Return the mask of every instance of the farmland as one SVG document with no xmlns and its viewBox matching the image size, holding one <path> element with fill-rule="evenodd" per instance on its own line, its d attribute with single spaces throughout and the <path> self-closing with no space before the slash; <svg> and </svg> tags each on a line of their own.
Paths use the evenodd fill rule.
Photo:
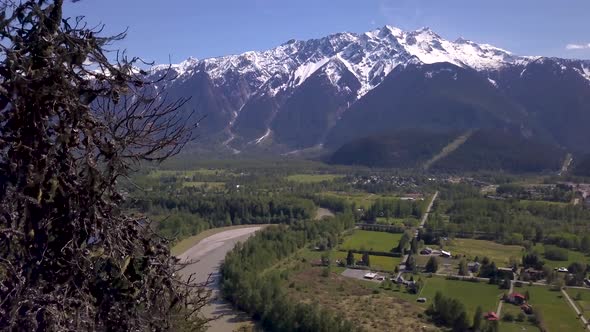
<svg viewBox="0 0 590 332">
<path fill-rule="evenodd" d="M 149 173 L 149 177 L 154 178 L 171 177 L 190 178 L 197 175 L 202 176 L 234 176 L 237 175 L 228 170 L 222 169 L 214 169 L 198 168 L 200 169 L 186 170 L 154 170 Z"/>
<path fill-rule="evenodd" d="M 578 320 L 574 312 L 566 302 L 561 292 L 557 291 L 553 291 L 546 287 L 541 287 L 535 286 L 527 288 L 530 294 L 530 302 L 536 310 L 540 310 L 542 314 L 545 326 L 550 331 L 583 331 L 584 329 L 580 320 Z"/>
<path fill-rule="evenodd" d="M 465 305 L 469 319 L 473 316 L 477 306 L 481 306 L 484 311 L 495 311 L 499 301 L 503 293 L 496 285 L 492 285 L 482 282 L 470 282 L 466 281 L 450 280 L 440 277 L 434 277 L 430 278 L 423 278 L 425 284 L 418 297 L 425 297 L 428 301 L 432 300 L 438 291 L 450 297 L 458 299 Z"/>
<path fill-rule="evenodd" d="M 287 180 L 292 182 L 308 184 L 311 183 L 318 183 L 330 181 L 343 177 L 341 175 L 333 174 L 295 174 L 287 176 Z"/>
<path fill-rule="evenodd" d="M 545 262 L 545 264 L 553 268 L 562 267 L 568 267 L 571 263 L 578 262 L 588 264 L 590 263 L 590 257 L 589 257 L 583 253 L 576 251 L 565 249 L 568 253 L 568 261 L 560 261 L 547 259 L 544 255 L 544 245 L 535 245 L 534 250 L 541 254 Z"/>
<path fill-rule="evenodd" d="M 386 195 L 379 195 L 367 193 L 351 192 L 347 193 L 335 192 L 325 192 L 320 195 L 322 196 L 340 198 L 345 200 L 350 204 L 354 204 L 358 208 L 368 209 L 376 200 L 381 199 L 400 199 L 396 196 Z"/>
<path fill-rule="evenodd" d="M 226 183 L 222 182 L 210 182 L 190 181 L 186 181 L 188 182 L 183 182 L 182 185 L 184 187 L 200 188 L 219 189 L 223 189 Z"/>
<path fill-rule="evenodd" d="M 568 288 L 566 291 L 570 297 L 576 304 L 581 311 L 586 314 L 586 318 L 590 312 L 590 289 Z"/>
<path fill-rule="evenodd" d="M 373 269 L 391 271 L 402 262 L 400 257 L 391 257 L 385 256 L 369 255 L 370 267 Z M 347 252 L 341 251 L 336 251 L 330 256 L 334 259 L 346 260 Z M 363 255 L 359 253 L 354 253 L 355 261 L 360 261 Z"/>
<path fill-rule="evenodd" d="M 504 266 L 508 264 L 511 257 L 520 260 L 523 254 L 523 247 L 514 245 L 503 245 L 495 242 L 482 240 L 456 238 L 444 245 L 444 249 L 451 251 L 455 255 L 457 254 L 466 256 L 468 260 L 472 260 L 476 257 L 482 258 L 487 257 L 492 261 L 496 262 L 497 266 Z"/>
<path fill-rule="evenodd" d="M 361 230 L 355 230 L 352 236 L 346 238 L 344 243 L 339 247 L 344 250 L 361 250 L 381 252 L 389 252 L 397 246 L 403 234 L 397 234 L 382 232 L 365 231 Z"/>
</svg>

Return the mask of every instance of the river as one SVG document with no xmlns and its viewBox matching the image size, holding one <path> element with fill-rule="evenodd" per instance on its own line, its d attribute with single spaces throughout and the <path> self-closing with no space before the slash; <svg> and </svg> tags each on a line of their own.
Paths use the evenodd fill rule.
<svg viewBox="0 0 590 332">
<path fill-rule="evenodd" d="M 224 316 L 209 323 L 210 326 L 207 331 L 216 332 L 225 332 L 232 331 L 238 328 L 243 324 L 251 322 L 250 318 L 245 314 L 237 311 L 232 308 L 230 304 L 219 298 L 218 279 L 219 281 L 219 267 L 228 252 L 239 242 L 243 242 L 251 236 L 258 230 L 262 228 L 261 226 L 252 227 L 229 230 L 218 233 L 204 239 L 184 253 L 177 257 L 182 261 L 192 260 L 196 262 L 185 267 L 180 273 L 185 277 L 195 273 L 196 282 L 205 282 L 210 274 L 212 277 L 212 282 L 210 286 L 213 292 L 212 298 L 209 304 L 203 308 L 202 312 L 205 317 L 214 317 L 220 315 Z"/>
</svg>

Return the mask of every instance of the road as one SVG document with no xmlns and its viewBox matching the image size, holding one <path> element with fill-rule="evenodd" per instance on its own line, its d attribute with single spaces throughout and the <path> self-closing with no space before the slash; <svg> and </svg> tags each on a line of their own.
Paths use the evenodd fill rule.
<svg viewBox="0 0 590 332">
<path fill-rule="evenodd" d="M 501 312 L 503 305 L 504 301 L 501 299 L 499 302 L 498 307 L 496 313 L 499 316 L 497 317 L 501 317 Z M 508 294 L 512 294 L 514 289 L 514 281 L 510 281 L 510 288 L 508 292 Z"/>
<path fill-rule="evenodd" d="M 226 231 L 207 237 L 178 257 L 183 262 L 189 261 L 194 262 L 183 269 L 181 273 L 184 278 L 194 274 L 195 281 L 205 283 L 210 275 L 212 282 L 210 286 L 213 295 L 209 304 L 203 308 L 203 312 L 204 316 L 210 318 L 222 315 L 224 316 L 209 323 L 210 327 L 207 331 L 218 332 L 232 331 L 245 323 L 250 322 L 249 317 L 236 311 L 227 303 L 219 298 L 218 281 L 219 275 L 218 273 L 220 265 L 228 252 L 239 242 L 243 242 L 263 227 L 261 226 L 236 229 Z"/>
<path fill-rule="evenodd" d="M 427 208 L 426 212 L 422 218 L 419 228 L 424 228 L 424 226 L 428 218 L 429 214 L 431 211 L 433 205 L 439 194 L 439 193 L 440 192 L 436 191 L 432 198 L 432 199 Z"/>
<path fill-rule="evenodd" d="M 419 226 L 420 229 L 424 228 L 424 226 L 432 209 L 433 205 L 439 194 L 439 191 L 436 191 L 431 200 L 427 208 L 425 213 L 422 218 L 421 222 Z M 405 270 L 405 265 L 409 256 L 410 255 L 403 255 L 402 259 L 399 266 L 399 272 L 396 277 L 397 279 Z M 416 231 L 414 236 L 417 237 L 418 235 L 418 231 Z"/>
</svg>

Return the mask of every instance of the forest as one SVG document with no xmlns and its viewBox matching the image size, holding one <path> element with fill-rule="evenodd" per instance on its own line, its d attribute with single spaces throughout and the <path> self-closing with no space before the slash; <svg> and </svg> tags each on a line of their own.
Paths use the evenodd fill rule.
<svg viewBox="0 0 590 332">
<path fill-rule="evenodd" d="M 283 225 L 267 228 L 244 243 L 237 246 L 227 255 L 221 269 L 221 287 L 224 297 L 237 308 L 247 313 L 260 322 L 265 329 L 272 331 L 357 331 L 356 327 L 340 316 L 312 304 L 291 302 L 279 284 L 288 276 L 274 271 L 264 272 L 280 260 L 289 256 L 314 241 L 324 237 L 338 237 L 346 229 L 352 228 L 355 220 L 349 215 L 340 215 L 334 218 L 320 221 L 307 221 L 297 222 L 288 227 Z"/>
<path fill-rule="evenodd" d="M 454 186 L 442 192 L 442 202 L 438 203 L 434 213 L 430 217 L 425 231 L 431 234 L 489 239 L 505 244 L 532 245 L 536 243 L 550 244 L 565 248 L 586 252 L 590 252 L 590 239 L 588 233 L 590 229 L 590 211 L 582 206 L 578 206 L 540 201 L 523 201 L 515 199 L 499 200 L 484 198 L 470 187 Z M 449 218 L 447 222 L 443 216 Z"/>
</svg>

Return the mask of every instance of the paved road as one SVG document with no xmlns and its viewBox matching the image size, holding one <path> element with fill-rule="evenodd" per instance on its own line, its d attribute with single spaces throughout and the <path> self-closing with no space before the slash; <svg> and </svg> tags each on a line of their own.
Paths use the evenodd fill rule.
<svg viewBox="0 0 590 332">
<path fill-rule="evenodd" d="M 581 319 L 586 329 L 590 330 L 590 325 L 589 327 L 588 322 L 585 317 L 582 316 L 580 311 L 577 307 L 574 302 L 569 296 L 566 291 L 562 289 L 561 291 L 563 295 L 566 299 L 570 305 L 574 310 L 575 311 L 577 316 Z"/>
<path fill-rule="evenodd" d="M 426 212 L 423 217 L 420 224 L 419 228 L 424 228 L 425 222 L 427 221 L 429 214 L 436 199 L 440 192 L 436 191 L 432 198 L 432 199 L 427 208 Z"/>
<path fill-rule="evenodd" d="M 501 317 L 501 312 L 503 305 L 504 301 L 500 299 L 496 313 L 499 316 L 497 317 Z M 513 293 L 514 285 L 514 281 L 511 281 L 510 284 L 510 288 L 508 292 L 508 294 L 512 294 Z"/>
<path fill-rule="evenodd" d="M 191 261 L 196 262 L 189 265 L 180 272 L 185 278 L 194 273 L 196 282 L 206 282 L 210 275 L 213 281 L 210 286 L 213 292 L 213 296 L 209 304 L 202 311 L 205 317 L 215 317 L 221 315 L 224 316 L 211 322 L 208 331 L 215 332 L 221 332 L 232 331 L 245 323 L 250 321 L 249 317 L 233 310 L 229 304 L 219 298 L 218 283 L 219 274 L 218 273 L 220 265 L 227 253 L 239 242 L 244 241 L 251 236 L 258 230 L 262 228 L 261 226 L 252 227 L 229 230 L 207 237 L 178 257 L 182 262 Z"/>
</svg>

